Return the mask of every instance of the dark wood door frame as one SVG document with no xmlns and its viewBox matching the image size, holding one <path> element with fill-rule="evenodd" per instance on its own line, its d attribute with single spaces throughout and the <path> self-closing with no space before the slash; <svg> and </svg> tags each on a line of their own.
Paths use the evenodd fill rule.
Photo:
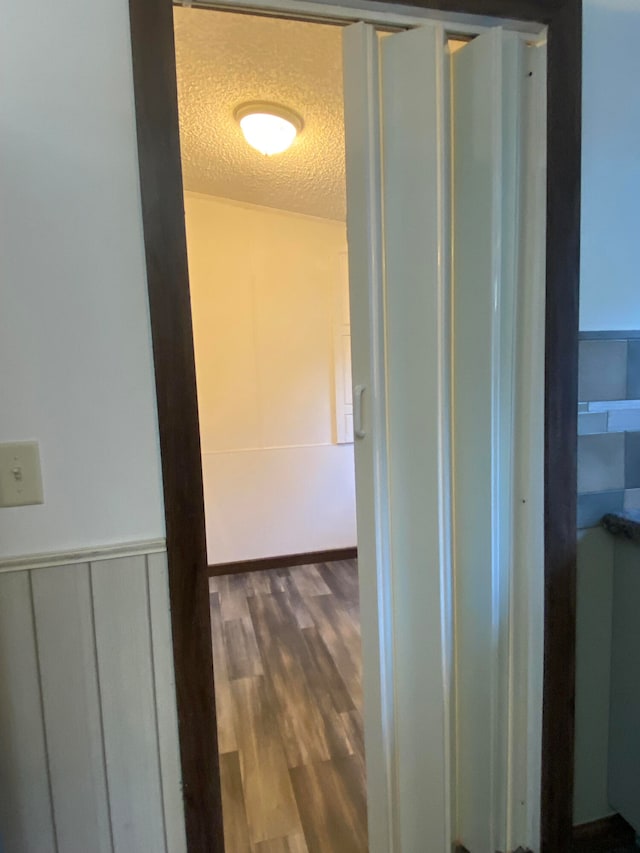
<svg viewBox="0 0 640 853">
<path fill-rule="evenodd" d="M 129 0 L 142 207 L 162 461 L 177 702 L 187 838 L 189 853 L 220 853 L 224 850 L 213 685 L 201 462 L 183 203 L 172 8 L 171 0 Z M 538 22 L 548 26 L 548 100 L 547 185 L 545 433 L 545 625 L 541 853 L 556 853 L 568 849 L 572 822 L 575 638 L 577 346 L 578 322 L 580 212 L 582 0 L 416 0 L 411 4 L 449 13 L 463 13 Z"/>
</svg>

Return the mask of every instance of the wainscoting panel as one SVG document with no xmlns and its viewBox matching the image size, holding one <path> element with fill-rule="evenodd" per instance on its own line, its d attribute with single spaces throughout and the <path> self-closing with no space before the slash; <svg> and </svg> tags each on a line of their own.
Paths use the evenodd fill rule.
<svg viewBox="0 0 640 853">
<path fill-rule="evenodd" d="M 168 590 L 166 553 L 149 555 L 147 559 L 150 611 L 153 616 L 151 620 L 152 646 L 155 681 L 155 701 L 158 731 L 158 741 L 167 846 L 167 853 L 186 853 L 186 842 L 182 796 L 182 786 L 174 676 L 169 594 Z"/>
<path fill-rule="evenodd" d="M 165 554 L 150 546 L 149 553 L 132 553 L 127 545 L 120 553 L 110 547 L 103 560 L 95 551 L 88 562 L 61 563 L 60 555 L 51 555 L 50 567 L 39 558 L 1 567 L 0 578 L 0 847 L 7 853 L 147 853 L 186 853 Z"/>
<path fill-rule="evenodd" d="M 28 573 L 0 575 L 0 831 L 5 850 L 17 853 L 52 853 L 57 852 L 48 774 L 47 750 L 45 740 L 31 593 L 31 580 Z"/>
<path fill-rule="evenodd" d="M 101 729 L 101 712 L 97 671 L 93 639 L 94 633 L 89 566 L 78 565 L 49 569 L 40 569 L 31 573 L 44 716 L 56 833 L 59 850 L 74 853 L 91 850 L 101 853 L 111 852 L 109 812 Z"/>
<path fill-rule="evenodd" d="M 146 571 L 137 567 L 138 558 L 133 557 L 94 564 L 91 570 L 97 656 L 102 697 L 103 729 L 114 845 L 115 852 L 162 850 L 164 846 L 162 804 L 154 693 L 150 627 Z"/>
</svg>

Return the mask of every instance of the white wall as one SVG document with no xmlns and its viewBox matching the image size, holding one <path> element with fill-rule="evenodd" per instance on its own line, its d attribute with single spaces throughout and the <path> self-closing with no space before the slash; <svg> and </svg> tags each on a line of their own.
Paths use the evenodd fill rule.
<svg viewBox="0 0 640 853">
<path fill-rule="evenodd" d="M 164 524 L 137 165 L 127 0 L 60 0 L 54 4 L 39 1 L 5 5 L 0 30 L 0 76 L 4 81 L 0 116 L 0 441 L 35 439 L 40 442 L 45 503 L 37 507 L 0 509 L 0 555 L 16 555 L 164 536 Z"/>
<path fill-rule="evenodd" d="M 582 206 L 580 325 L 582 330 L 640 329 L 640 288 L 638 282 L 638 223 L 640 219 L 640 102 L 637 91 L 640 74 L 640 5 L 637 0 L 584 0 L 584 16 Z"/>
<path fill-rule="evenodd" d="M 343 291 L 348 285 L 340 256 L 346 252 L 345 224 L 188 193 L 185 200 L 207 523 L 209 563 L 216 563 L 344 547 L 356 544 L 353 445 L 335 445 L 335 393 L 333 329 Z"/>
<path fill-rule="evenodd" d="M 165 850 L 177 853 L 185 848 L 170 632 L 159 452 L 137 166 L 127 0 L 39 0 L 3 5 L 0 33 L 0 140 L 0 441 L 35 439 L 40 442 L 45 501 L 43 506 L 0 509 L 0 847 L 8 853 Z M 155 553 L 64 566 L 70 550 L 117 546 L 141 540 L 155 540 Z M 28 558 L 13 565 L 2 557 L 55 552 L 63 565 L 45 566 Z"/>
</svg>

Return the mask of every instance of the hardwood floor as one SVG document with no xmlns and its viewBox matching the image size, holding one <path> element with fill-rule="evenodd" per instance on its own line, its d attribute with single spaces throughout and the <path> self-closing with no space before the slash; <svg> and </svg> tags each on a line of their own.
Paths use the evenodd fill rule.
<svg viewBox="0 0 640 853">
<path fill-rule="evenodd" d="M 357 567 L 355 559 L 210 578 L 210 598 L 226 853 L 367 853 L 367 837 L 364 745 L 363 740 L 360 629 Z"/>
</svg>

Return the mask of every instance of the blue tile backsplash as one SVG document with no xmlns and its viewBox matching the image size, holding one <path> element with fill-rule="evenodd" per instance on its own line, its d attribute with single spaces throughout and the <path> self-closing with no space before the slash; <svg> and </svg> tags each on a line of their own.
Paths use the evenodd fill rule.
<svg viewBox="0 0 640 853">
<path fill-rule="evenodd" d="M 622 511 L 625 507 L 625 493 L 622 489 L 617 491 L 585 494 L 578 496 L 578 502 L 577 525 L 579 529 L 594 527 L 599 525 L 604 515 Z"/>
<path fill-rule="evenodd" d="M 640 340 L 630 340 L 628 343 L 628 366 L 627 389 L 627 397 L 630 399 L 640 399 Z"/>
<path fill-rule="evenodd" d="M 639 331 L 617 332 L 586 333 L 580 336 L 579 351 L 578 474 L 578 528 L 597 526 L 603 515 L 640 505 L 640 335 Z"/>
<path fill-rule="evenodd" d="M 579 494 L 619 490 L 623 490 L 625 486 L 625 434 L 605 433 L 578 436 L 578 490 Z"/>
<path fill-rule="evenodd" d="M 590 412 L 586 411 L 578 413 L 578 436 L 589 435 L 606 432 L 608 428 L 609 412 Z"/>
<path fill-rule="evenodd" d="M 608 413 L 607 424 L 607 428 L 609 432 L 625 432 L 640 431 L 640 407 L 623 410 L 612 410 Z M 593 413 L 599 415 L 603 413 Z"/>
<path fill-rule="evenodd" d="M 580 342 L 579 367 L 579 398 L 580 402 L 599 401 L 612 401 L 625 399 L 627 395 L 627 364 L 628 344 L 627 340 L 587 340 Z"/>
</svg>

